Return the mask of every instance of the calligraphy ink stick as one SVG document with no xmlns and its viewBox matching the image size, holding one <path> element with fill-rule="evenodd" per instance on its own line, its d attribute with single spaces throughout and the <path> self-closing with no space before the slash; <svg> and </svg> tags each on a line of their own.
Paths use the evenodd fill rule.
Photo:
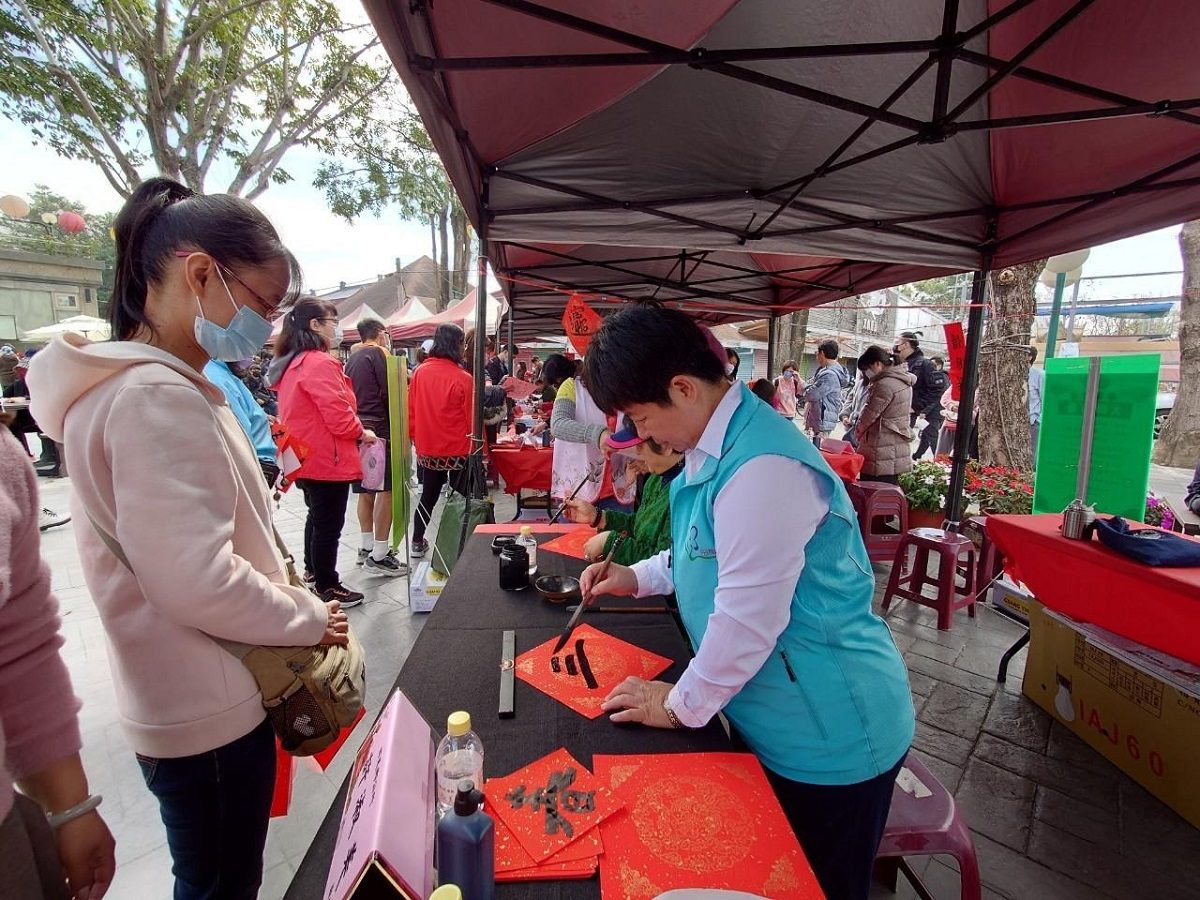
<svg viewBox="0 0 1200 900">
<path fill-rule="evenodd" d="M 498 716 L 502 719 L 514 718 L 514 700 L 515 630 L 504 630 L 502 636 L 501 681 Z"/>
<path fill-rule="evenodd" d="M 575 657 L 569 653 L 565 658 L 565 664 L 568 675 L 575 676 L 578 674 Z"/>
<path fill-rule="evenodd" d="M 599 686 L 593 674 L 588 660 L 584 650 L 584 639 L 578 639 L 575 643 L 575 656 L 578 663 L 580 673 L 584 679 L 587 687 L 590 689 L 595 689 Z"/>
<path fill-rule="evenodd" d="M 557 656 L 553 656 L 550 661 L 551 668 L 553 672 L 558 673 L 561 671 L 561 666 L 559 658 Z"/>
</svg>

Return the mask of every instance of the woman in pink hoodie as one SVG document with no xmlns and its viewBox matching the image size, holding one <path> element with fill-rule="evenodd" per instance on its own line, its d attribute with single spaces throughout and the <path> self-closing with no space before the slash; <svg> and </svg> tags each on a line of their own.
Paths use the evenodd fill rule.
<svg viewBox="0 0 1200 900">
<path fill-rule="evenodd" d="M 73 511 L 84 576 L 105 628 L 119 712 L 149 789 L 158 799 L 174 864 L 175 899 L 257 897 L 275 769 L 274 737 L 252 674 L 216 639 L 279 646 L 346 642 L 345 612 L 290 584 L 273 535 L 269 497 L 253 449 L 221 393 L 200 372 L 210 358 L 237 359 L 265 338 L 262 325 L 296 289 L 296 264 L 263 214 L 241 197 L 197 194 L 170 180 L 155 177 L 139 186 L 115 219 L 117 261 L 110 311 L 114 341 L 95 344 L 69 334 L 36 356 L 29 374 L 35 417 L 52 438 L 64 444 L 73 483 Z M 101 534 L 121 545 L 129 568 L 110 550 Z"/>
</svg>

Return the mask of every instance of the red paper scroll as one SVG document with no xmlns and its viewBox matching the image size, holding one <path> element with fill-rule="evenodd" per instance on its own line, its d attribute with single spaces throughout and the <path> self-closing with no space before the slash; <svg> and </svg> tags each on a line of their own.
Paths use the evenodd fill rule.
<svg viewBox="0 0 1200 900">
<path fill-rule="evenodd" d="M 574 530 L 542 544 L 538 547 L 539 552 L 550 552 L 582 560 L 586 560 L 584 549 L 587 542 L 597 534 L 596 530 L 585 526 L 581 526 Z"/>
<path fill-rule="evenodd" d="M 603 820 L 620 809 L 621 801 L 567 751 L 561 748 L 508 777 L 488 780 L 485 790 L 489 810 L 511 833 L 522 850 L 539 866 L 583 837 Z M 595 844 L 588 842 L 587 846 L 594 855 Z"/>
<path fill-rule="evenodd" d="M 601 704 L 611 689 L 631 674 L 650 680 L 670 667 L 672 661 L 600 631 L 585 623 L 575 628 L 568 643 L 556 654 L 552 651 L 559 638 L 553 638 L 519 656 L 516 662 L 517 677 L 584 716 L 593 719 L 602 714 Z"/>
<path fill-rule="evenodd" d="M 569 299 L 564 311 L 562 322 L 566 336 L 578 354 L 584 355 L 592 337 L 599 329 L 603 319 L 578 294 L 573 294 Z"/>
<path fill-rule="evenodd" d="M 952 389 L 951 396 L 952 400 L 960 400 L 962 376 L 965 368 L 966 358 L 965 338 L 962 323 L 956 322 L 943 324 L 950 369 L 949 375 Z"/>
<path fill-rule="evenodd" d="M 626 807 L 600 826 L 606 852 L 601 863 L 601 900 L 648 900 L 670 889 L 705 887 L 744 891 L 764 897 L 820 900 L 824 896 L 757 759 L 751 754 L 700 753 L 655 755 L 593 756 L 596 775 L 622 797 Z"/>
</svg>

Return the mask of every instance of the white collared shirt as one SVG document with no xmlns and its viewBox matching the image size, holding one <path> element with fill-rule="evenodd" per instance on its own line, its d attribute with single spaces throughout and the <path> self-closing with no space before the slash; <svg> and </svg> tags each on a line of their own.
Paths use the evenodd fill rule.
<svg viewBox="0 0 1200 900">
<path fill-rule="evenodd" d="M 668 703 L 684 725 L 701 728 L 760 670 L 789 621 L 792 598 L 804 564 L 804 548 L 830 510 L 828 489 L 816 473 L 792 458 L 763 454 L 744 463 L 719 491 L 714 502 L 714 527 L 718 576 L 713 612 L 696 655 L 671 691 Z M 686 454 L 684 471 L 680 476 L 690 482 L 710 458 L 720 459 L 728 426 L 740 402 L 754 402 L 735 381 L 716 407 L 695 448 Z M 674 590 L 668 550 L 654 557 L 634 564 L 639 596 L 670 594 Z"/>
</svg>

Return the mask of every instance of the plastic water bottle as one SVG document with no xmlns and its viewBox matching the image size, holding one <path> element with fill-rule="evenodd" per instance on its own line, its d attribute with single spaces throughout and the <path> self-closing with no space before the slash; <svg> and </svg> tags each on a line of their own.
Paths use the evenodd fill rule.
<svg viewBox="0 0 1200 900">
<path fill-rule="evenodd" d="M 522 526 L 520 530 L 520 534 L 516 541 L 517 544 L 525 547 L 529 558 L 529 575 L 531 580 L 536 575 L 537 569 L 537 543 L 532 534 L 531 526 Z"/>
<path fill-rule="evenodd" d="M 458 786 L 452 810 L 438 822 L 436 840 L 438 875 L 440 882 L 454 884 L 461 890 L 463 900 L 493 900 L 495 885 L 494 862 L 494 824 L 489 816 L 478 808 L 484 797 L 471 780 L 463 780 Z"/>
<path fill-rule="evenodd" d="M 437 815 L 439 820 L 454 807 L 459 781 L 469 780 L 478 785 L 483 785 L 484 747 L 478 735 L 472 730 L 470 714 L 464 711 L 458 711 L 450 714 L 447 721 L 447 733 L 439 743 L 435 757 L 437 789 Z"/>
</svg>

